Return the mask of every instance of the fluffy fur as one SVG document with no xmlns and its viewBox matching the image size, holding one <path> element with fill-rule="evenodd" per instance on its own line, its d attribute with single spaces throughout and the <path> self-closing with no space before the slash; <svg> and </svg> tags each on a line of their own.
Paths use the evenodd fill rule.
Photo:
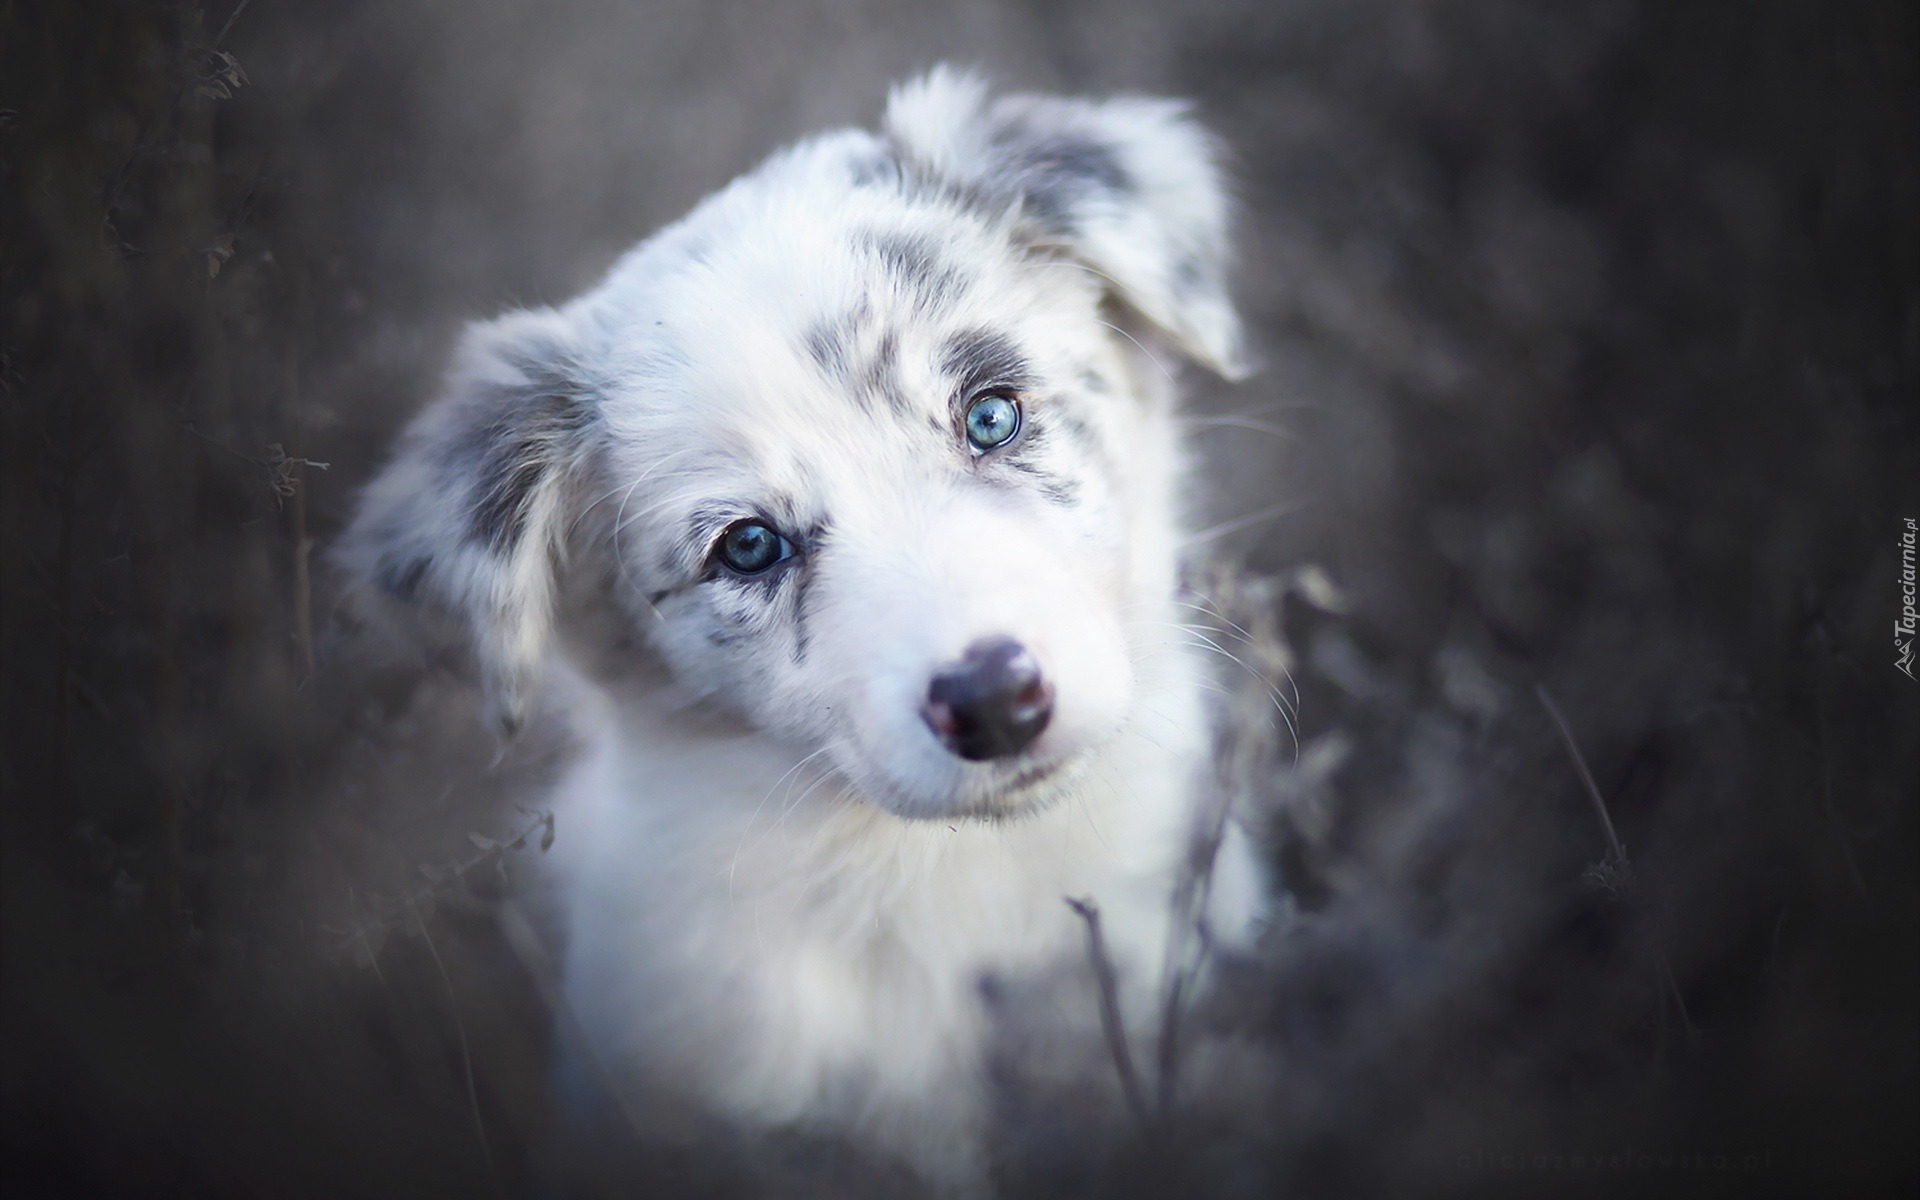
<svg viewBox="0 0 1920 1200">
<path fill-rule="evenodd" d="M 1151 1017 L 1176 885 L 1190 858 L 1207 743 L 1201 677 L 1176 598 L 1179 452 L 1169 366 L 1181 355 L 1228 375 L 1240 370 L 1239 328 L 1223 281 L 1227 208 L 1213 145 L 1174 102 L 997 96 L 980 80 L 940 70 L 893 95 L 880 133 L 832 132 L 779 154 L 625 256 L 597 289 L 559 308 L 517 312 L 468 331 L 440 399 L 422 414 L 366 497 L 342 558 L 374 591 L 449 616 L 470 635 L 494 713 L 512 729 L 544 683 L 563 678 L 588 749 L 559 788 L 553 867 L 568 926 L 564 992 L 595 1057 L 636 1093 L 685 1096 L 711 1112 L 757 1125 L 802 1124 L 849 1131 L 943 1179 L 976 1179 L 985 1106 L 983 978 L 1082 960 L 1085 931 L 1063 897 L 1096 900 L 1129 1014 Z M 944 747 L 923 715 L 930 678 L 983 637 L 1012 637 L 1030 649 L 1055 692 L 1051 720 L 1032 746 L 1003 758 L 969 762 Z M 1223 846 L 1211 895 L 1215 935 L 1236 936 L 1259 904 L 1251 857 L 1237 835 Z M 752 517 L 779 531 L 792 557 L 746 576 L 715 560 L 722 533 Z M 1009 444 L 980 453 L 965 438 L 966 406 L 990 390 L 1018 401 L 1022 427 Z"/>
</svg>

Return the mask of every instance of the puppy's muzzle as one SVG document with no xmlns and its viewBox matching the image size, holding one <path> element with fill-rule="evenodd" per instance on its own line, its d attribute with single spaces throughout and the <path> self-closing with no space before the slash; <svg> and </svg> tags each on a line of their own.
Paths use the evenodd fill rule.
<svg viewBox="0 0 1920 1200">
<path fill-rule="evenodd" d="M 1033 654 L 1012 638 L 994 637 L 972 643 L 959 661 L 941 670 L 932 680 L 922 715 L 931 730 L 951 752 L 972 762 L 1012 756 L 1030 745 L 1046 727 L 1052 712 L 1053 692 Z"/>
</svg>

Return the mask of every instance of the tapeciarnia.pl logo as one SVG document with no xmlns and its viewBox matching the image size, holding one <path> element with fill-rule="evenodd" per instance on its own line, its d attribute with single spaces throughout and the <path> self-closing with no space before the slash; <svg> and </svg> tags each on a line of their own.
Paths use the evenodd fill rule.
<svg viewBox="0 0 1920 1200">
<path fill-rule="evenodd" d="M 1914 679 L 1914 644 L 1916 625 L 1920 623 L 1920 613 L 1916 613 L 1916 518 L 1906 518 L 1901 540 L 1901 562 L 1900 581 L 1902 596 L 1902 609 L 1895 625 L 1896 668 Z"/>
</svg>

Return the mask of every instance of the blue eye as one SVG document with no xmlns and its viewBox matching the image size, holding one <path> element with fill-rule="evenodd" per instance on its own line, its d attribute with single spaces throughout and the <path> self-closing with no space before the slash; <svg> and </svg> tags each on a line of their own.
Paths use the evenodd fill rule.
<svg viewBox="0 0 1920 1200">
<path fill-rule="evenodd" d="M 977 450 L 986 451 L 1005 444 L 1013 438 L 1020 426 L 1021 412 L 1017 403 L 1006 395 L 990 393 L 974 399 L 965 412 L 965 424 L 968 441 Z"/>
<path fill-rule="evenodd" d="M 765 522 L 753 518 L 734 523 L 722 534 L 717 549 L 718 556 L 725 566 L 740 575 L 752 575 L 765 571 L 792 554 L 791 545 Z"/>
</svg>

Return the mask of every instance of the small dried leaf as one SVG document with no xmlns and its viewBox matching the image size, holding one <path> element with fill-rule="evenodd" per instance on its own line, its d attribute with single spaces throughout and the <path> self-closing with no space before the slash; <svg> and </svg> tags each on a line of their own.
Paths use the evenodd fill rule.
<svg viewBox="0 0 1920 1200">
<path fill-rule="evenodd" d="M 1297 581 L 1303 595 L 1316 607 L 1329 613 L 1340 614 L 1347 611 L 1348 605 L 1346 596 L 1325 570 L 1316 565 L 1309 565 L 1298 572 Z"/>
<path fill-rule="evenodd" d="M 203 253 L 207 258 L 208 279 L 216 278 L 224 263 L 234 255 L 232 234 L 221 235 L 216 242 L 204 248 Z"/>
<path fill-rule="evenodd" d="M 1610 852 L 1603 860 L 1589 865 L 1583 873 L 1583 881 L 1613 899 L 1620 899 L 1632 894 L 1635 884 L 1631 863 L 1623 856 Z"/>
</svg>

